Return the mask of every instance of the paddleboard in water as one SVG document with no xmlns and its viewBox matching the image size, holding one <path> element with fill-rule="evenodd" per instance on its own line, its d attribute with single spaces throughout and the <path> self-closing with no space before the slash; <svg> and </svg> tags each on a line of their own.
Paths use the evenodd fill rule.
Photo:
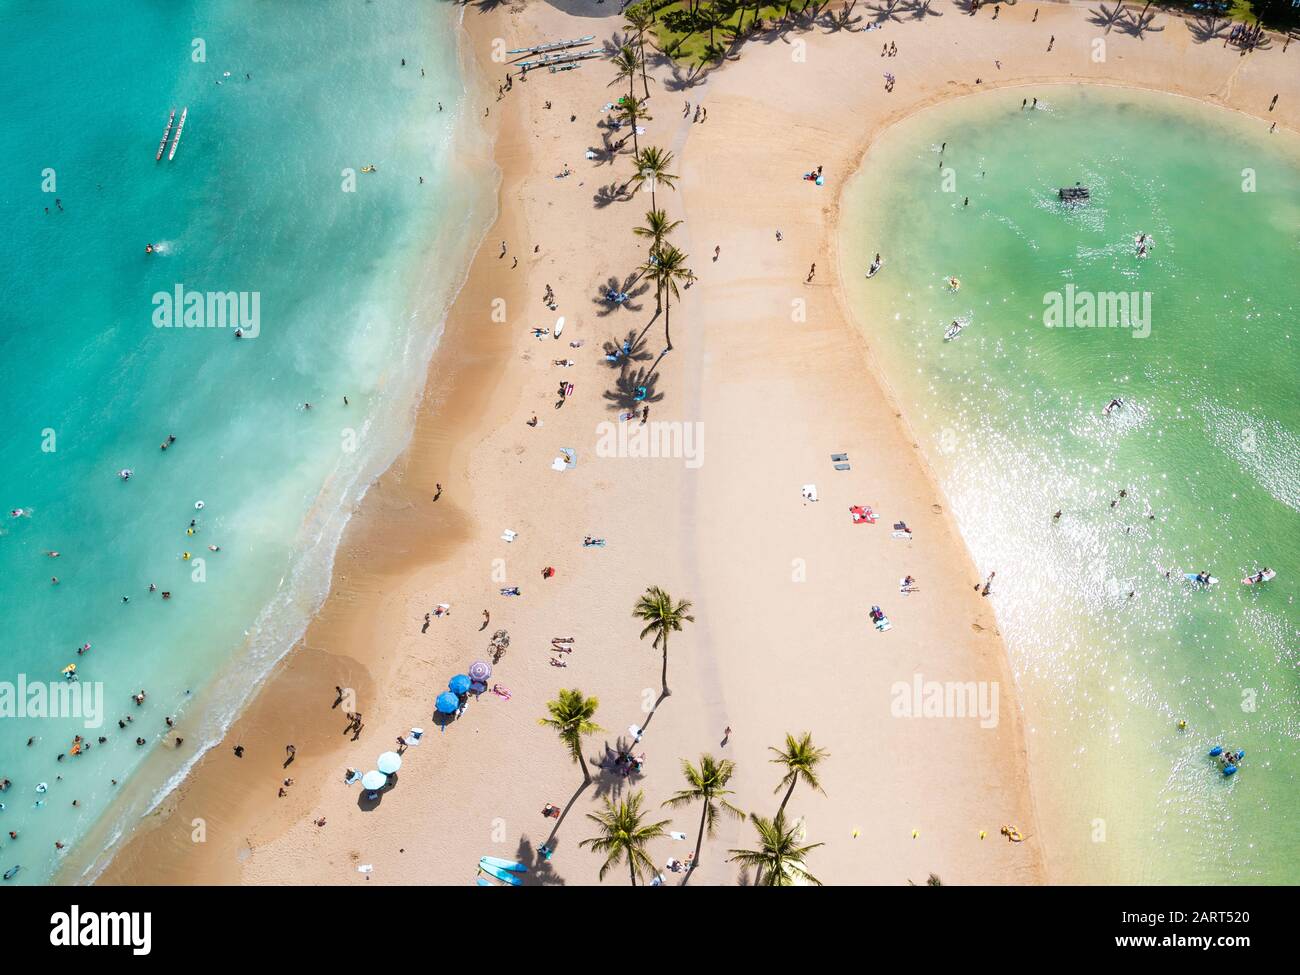
<svg viewBox="0 0 1300 975">
<path fill-rule="evenodd" d="M 1184 573 L 1184 578 L 1188 581 L 1200 585 L 1211 586 L 1216 585 L 1219 581 L 1216 577 L 1210 576 L 1208 583 L 1203 583 L 1198 580 L 1197 574 L 1193 573 Z"/>
<path fill-rule="evenodd" d="M 1249 585 L 1255 584 L 1256 581 L 1263 582 L 1271 581 L 1276 576 L 1276 572 L 1270 569 L 1264 572 L 1262 578 L 1258 580 L 1252 575 L 1241 579 L 1242 584 Z"/>
<path fill-rule="evenodd" d="M 517 886 L 521 885 L 521 881 L 517 875 L 506 870 L 487 864 L 480 862 L 479 869 L 485 873 L 499 880 L 512 886 Z"/>
<path fill-rule="evenodd" d="M 553 334 L 556 339 L 559 338 L 565 325 L 565 317 L 560 315 L 554 327 Z"/>
<path fill-rule="evenodd" d="M 512 872 L 519 873 L 523 873 L 527 872 L 527 868 L 523 863 L 489 856 L 481 857 L 480 863 L 500 868 Z"/>
</svg>

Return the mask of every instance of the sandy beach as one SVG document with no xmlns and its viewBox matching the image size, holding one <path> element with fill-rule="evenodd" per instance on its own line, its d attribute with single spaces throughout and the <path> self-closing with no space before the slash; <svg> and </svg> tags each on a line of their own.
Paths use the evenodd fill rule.
<svg viewBox="0 0 1300 975">
<path fill-rule="evenodd" d="M 699 278 L 671 307 L 673 347 L 654 377 L 648 427 L 622 421 L 604 345 L 642 331 L 656 313 L 652 286 L 615 308 L 598 297 L 647 259 L 641 225 L 651 197 L 630 185 L 630 152 L 587 160 L 620 89 L 604 60 L 564 74 L 535 73 L 497 98 L 507 67 L 491 58 L 496 37 L 515 47 L 541 39 L 622 33 L 612 4 L 469 6 L 464 23 L 501 174 L 500 209 L 451 311 L 408 450 L 371 489 L 349 524 L 324 609 L 227 735 L 110 860 L 100 884 L 467 884 L 481 854 L 525 861 L 532 884 L 596 884 L 602 857 L 579 847 L 602 800 L 644 790 L 649 817 L 689 837 L 651 842 L 657 865 L 692 852 L 699 808 L 659 809 L 683 784 L 679 763 L 707 753 L 736 762 L 731 802 L 770 817 L 780 801 L 770 747 L 806 730 L 830 754 L 820 769 L 824 795 L 798 785 L 787 811 L 805 822 L 811 872 L 826 884 L 904 884 L 937 872 L 947 885 L 1070 882 L 1052 871 L 1051 837 L 1039 831 L 1015 681 L 989 600 L 972 587 L 999 566 L 974 566 L 871 351 L 873 320 L 845 303 L 837 238 L 838 195 L 883 128 L 929 105 L 997 87 L 1022 86 L 1029 97 L 1051 84 L 1087 81 L 1169 91 L 1298 128 L 1297 75 L 1280 48 L 1243 58 L 1235 48 L 1196 42 L 1183 21 L 1163 13 L 1142 39 L 1093 24 L 1089 5 L 1021 4 L 970 15 L 944 1 L 935 17 L 901 15 L 873 33 L 802 26 L 744 44 L 737 59 L 690 79 L 661 59 L 652 62 L 646 144 L 673 152 L 677 189 L 658 189 L 658 205 L 684 224 L 673 237 Z M 541 809 L 569 804 L 583 777 L 541 718 L 559 688 L 578 688 L 601 702 L 585 753 L 594 766 L 643 726 L 641 775 L 600 770 L 564 814 L 549 861 L 536 854 L 556 824 Z M 891 690 L 918 680 L 997 686 L 997 718 L 899 719 L 891 708 Z M 671 639 L 668 696 L 657 706 L 661 656 L 638 636 L 632 605 L 651 584 L 692 602 L 696 621 Z M 439 730 L 431 705 L 450 677 L 488 655 L 488 639 L 500 628 L 512 639 L 491 680 L 512 695 L 471 698 L 463 717 Z M 725 817 L 704 847 L 692 884 L 749 883 L 726 851 L 753 845 L 753 826 Z M 377 804 L 342 782 L 346 767 L 368 768 L 414 725 L 427 732 Z M 690 436 L 691 456 L 642 457 L 606 447 L 616 430 Z M 645 333 L 646 369 L 663 348 L 662 315 Z M 878 634 L 866 614 L 884 604 L 894 628 Z M 851 505 L 872 505 L 878 524 L 852 525 Z M 577 451 L 573 469 L 551 468 L 562 447 Z M 531 334 L 565 316 L 563 339 Z M 997 832 L 1014 823 L 1027 841 L 1012 845 Z M 571 654 L 548 652 L 553 637 L 573 638 Z M 798 176 L 821 166 L 827 183 L 818 188 Z M 424 615 L 442 602 L 452 611 L 425 626 Z M 901 576 L 915 576 L 919 591 L 900 596 Z M 911 541 L 891 537 L 891 523 L 910 525 Z M 361 732 L 348 731 L 347 710 L 363 713 Z M 892 40 L 900 52 L 885 65 L 878 48 Z M 603 882 L 626 885 L 627 870 L 613 869 Z M 548 284 L 559 299 L 556 312 L 541 303 Z M 833 470 L 835 453 L 847 453 L 851 470 Z M 557 382 L 575 389 L 557 406 Z M 701 123 L 683 109 L 708 108 Z"/>
</svg>

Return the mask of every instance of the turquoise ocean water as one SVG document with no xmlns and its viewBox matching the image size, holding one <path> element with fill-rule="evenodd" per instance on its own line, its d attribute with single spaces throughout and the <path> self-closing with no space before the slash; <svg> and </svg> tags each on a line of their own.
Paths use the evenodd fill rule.
<svg viewBox="0 0 1300 975">
<path fill-rule="evenodd" d="M 1090 883 L 1294 883 L 1300 880 L 1300 640 L 1300 354 L 1300 144 L 1252 119 L 1169 96 L 1118 89 L 1060 86 L 989 93 L 925 111 L 884 133 L 846 193 L 842 273 L 859 321 L 945 491 L 980 573 L 997 572 L 993 601 L 1022 694 L 1034 797 L 1051 880 Z M 1046 300 L 1071 284 L 1077 292 L 1136 292 L 1149 310 L 1149 328 L 1045 326 Z M 1247 750 L 1241 772 L 1225 780 L 1206 753 L 1216 743 Z M 1060 204 L 1055 190 L 1078 181 L 1092 189 L 1093 201 L 1075 209 Z M 1245 587 L 1238 579 L 1265 564 L 1279 573 L 1267 586 Z M 1180 576 L 1205 568 L 1222 580 L 1208 591 L 1188 585 Z M 869 282 L 862 273 L 876 251 L 884 253 L 885 269 Z M 956 341 L 943 341 L 945 327 L 960 317 L 970 322 Z M 1149 257 L 1136 257 L 1135 237 L 1153 235 Z M 1100 413 L 1113 396 L 1126 404 L 1109 418 Z M 1021 110 L 1024 96 L 1039 97 L 1038 110 Z"/>
<path fill-rule="evenodd" d="M 495 172 L 481 164 L 457 46 L 459 8 L 450 5 L 358 0 L 187 0 L 168 3 L 0 2 L 0 217 L 8 240 L 0 280 L 0 504 L 6 513 L 0 528 L 0 775 L 14 782 L 0 797 L 0 866 L 23 865 L 14 882 L 41 882 L 57 869 L 56 839 L 86 863 L 76 841 L 108 810 L 125 827 L 144 809 L 109 802 L 151 753 L 146 806 L 197 756 L 302 628 L 327 587 L 330 562 L 349 509 L 404 443 L 445 309 L 493 207 Z M 260 314 L 243 340 L 229 327 L 155 328 L 155 296 L 179 285 L 189 292 L 243 292 Z M 83 690 L 103 689 L 103 727 L 89 728 L 83 718 L 14 715 L 18 682 L 59 682 L 67 664 L 77 663 Z M 189 112 L 175 160 L 154 161 L 170 111 Z M 187 744 L 158 761 L 169 715 L 176 714 Z M 89 753 L 66 756 L 77 733 L 93 743 Z M 142 687 L 149 693 L 142 708 L 130 699 Z"/>
</svg>

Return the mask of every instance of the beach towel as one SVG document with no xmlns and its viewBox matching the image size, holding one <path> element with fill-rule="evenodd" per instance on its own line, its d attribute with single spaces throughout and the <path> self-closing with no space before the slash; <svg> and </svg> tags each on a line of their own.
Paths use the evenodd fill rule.
<svg viewBox="0 0 1300 975">
<path fill-rule="evenodd" d="M 848 462 L 848 457 L 847 453 L 835 453 L 830 456 L 833 463 Z"/>
<path fill-rule="evenodd" d="M 511 692 L 506 688 L 499 684 L 494 684 L 491 690 L 493 694 L 507 701 L 511 699 Z"/>
<path fill-rule="evenodd" d="M 814 502 L 818 500 L 817 489 L 815 484 L 804 484 L 801 490 L 802 497 L 807 501 Z"/>
<path fill-rule="evenodd" d="M 556 457 L 551 464 L 551 469 L 562 472 L 568 469 L 568 466 L 564 457 Z"/>
<path fill-rule="evenodd" d="M 838 463 L 834 464 L 834 470 L 839 471 L 850 471 L 850 464 L 846 463 Z"/>
<path fill-rule="evenodd" d="M 507 542 L 512 542 L 517 536 L 518 532 L 510 529 L 505 529 L 500 537 Z"/>
<path fill-rule="evenodd" d="M 566 447 L 559 450 L 564 459 L 568 469 L 576 468 L 576 449 Z M 572 392 L 572 384 L 569 384 L 569 391 Z"/>
<path fill-rule="evenodd" d="M 850 509 L 852 524 L 874 524 L 878 516 L 875 514 L 870 506 L 851 506 Z"/>
</svg>

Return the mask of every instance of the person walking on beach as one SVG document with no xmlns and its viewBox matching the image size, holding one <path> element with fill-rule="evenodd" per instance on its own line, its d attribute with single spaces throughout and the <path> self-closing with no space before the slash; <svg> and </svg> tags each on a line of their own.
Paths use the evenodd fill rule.
<svg viewBox="0 0 1300 975">
<path fill-rule="evenodd" d="M 443 487 L 440 483 L 436 483 L 435 486 L 436 491 L 434 496 L 432 500 L 435 502 L 439 500 L 443 491 Z"/>
<path fill-rule="evenodd" d="M 293 762 L 296 756 L 296 747 L 292 744 L 286 744 L 285 749 L 287 758 L 284 764 L 286 766 Z"/>
<path fill-rule="evenodd" d="M 1054 35 L 1051 35 L 1048 48 L 1047 47 L 1047 52 L 1051 53 L 1054 43 L 1055 39 Z"/>
<path fill-rule="evenodd" d="M 483 622 L 480 628 L 480 632 L 485 629 L 486 629 L 490 622 L 490 614 L 489 610 L 485 609 L 482 612 L 483 618 Z"/>
<path fill-rule="evenodd" d="M 991 584 L 997 572 L 993 571 L 990 574 L 983 585 L 981 595 L 986 597 L 989 595 L 991 588 Z M 977 584 L 976 589 L 980 588 Z"/>
<path fill-rule="evenodd" d="M 806 280 L 806 283 L 810 283 L 813 279 L 815 275 L 816 264 L 813 262 L 810 267 Z"/>
</svg>

